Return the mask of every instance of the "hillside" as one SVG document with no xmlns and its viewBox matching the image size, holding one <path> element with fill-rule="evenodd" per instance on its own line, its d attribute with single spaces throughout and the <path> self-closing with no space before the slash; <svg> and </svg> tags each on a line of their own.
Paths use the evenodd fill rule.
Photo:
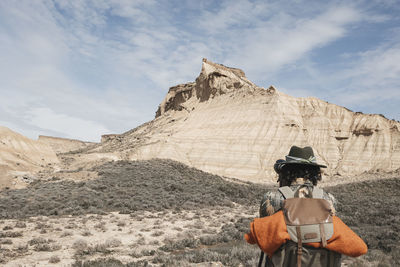
<svg viewBox="0 0 400 267">
<path fill-rule="evenodd" d="M 158 108 L 155 119 L 121 135 L 107 136 L 100 145 L 86 151 L 86 156 L 82 154 L 80 162 L 86 157 L 89 162 L 94 158 L 110 157 L 110 153 L 122 160 L 142 160 L 156 158 L 165 158 L 172 159 L 214 174 L 256 182 L 274 182 L 275 176 L 272 166 L 277 159 L 285 156 L 292 145 L 304 146 L 309 144 L 314 148 L 318 161 L 328 166 L 327 175 L 354 175 L 369 171 L 392 171 L 400 168 L 400 123 L 378 115 L 363 114 L 314 98 L 295 98 L 281 92 L 272 86 L 267 89 L 259 87 L 247 79 L 243 71 L 216 64 L 204 59 L 201 72 L 196 81 L 171 87 L 167 95 Z"/>
<path fill-rule="evenodd" d="M 7 128 L 0 126 L 0 189 L 5 187 L 16 188 L 25 186 L 27 182 L 31 182 L 33 179 L 33 174 L 41 170 L 59 162 L 58 158 L 52 148 L 46 144 L 30 139 Z"/>
<path fill-rule="evenodd" d="M 8 190 L 0 191 L 0 219 L 7 219 L 24 218 L 41 215 L 76 215 L 117 211 L 130 213 L 134 211 L 162 211 L 166 209 L 187 210 L 217 206 L 232 206 L 232 202 L 242 205 L 249 205 L 261 198 L 267 187 L 250 184 L 240 184 L 227 181 L 218 176 L 198 170 L 170 160 L 155 160 L 127 162 L 129 161 L 108 162 L 93 169 L 100 174 L 98 179 L 76 182 L 63 178 L 36 181 L 26 188 L 17 190 Z"/>
</svg>

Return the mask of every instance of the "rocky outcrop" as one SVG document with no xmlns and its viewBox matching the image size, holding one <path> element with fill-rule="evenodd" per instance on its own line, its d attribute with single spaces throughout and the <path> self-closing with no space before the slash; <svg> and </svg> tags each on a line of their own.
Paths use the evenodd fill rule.
<svg viewBox="0 0 400 267">
<path fill-rule="evenodd" d="M 38 171 L 48 166 L 59 162 L 57 156 L 50 146 L 44 143 L 30 139 L 7 128 L 0 126 L 0 189 L 5 187 L 16 188 L 25 186 L 27 182 L 30 182 L 35 179 L 33 173 Z"/>
<path fill-rule="evenodd" d="M 101 140 L 102 144 L 103 142 L 107 142 L 114 139 L 118 138 L 119 134 L 104 134 L 106 135 L 101 135 Z"/>
<path fill-rule="evenodd" d="M 193 101 L 203 102 L 220 95 L 235 91 L 236 90 L 242 88 L 250 89 L 251 87 L 256 88 L 257 86 L 247 79 L 244 72 L 242 70 L 234 68 L 230 68 L 222 65 L 216 64 L 204 58 L 203 61 L 202 70 L 195 82 L 178 85 L 170 88 L 169 91 L 156 112 L 156 118 L 160 116 L 169 110 L 179 111 L 184 110 L 190 111 L 192 107 Z"/>
<path fill-rule="evenodd" d="M 314 148 L 318 161 L 328 166 L 326 173 L 351 175 L 369 171 L 390 171 L 400 168 L 400 123 L 377 115 L 355 113 L 345 108 L 314 98 L 297 98 L 284 94 L 272 86 L 267 89 L 259 87 L 247 79 L 243 71 L 226 67 L 203 59 L 202 71 L 195 82 L 172 87 L 158 108 L 155 119 L 133 130 L 119 136 L 117 140 L 109 140 L 89 152 L 94 153 L 117 152 L 122 159 L 134 160 L 138 159 L 167 158 L 179 161 L 202 170 L 225 176 L 258 182 L 273 182 L 276 178 L 272 166 L 276 160 L 285 156 L 292 145 L 304 146 L 310 145 Z"/>
</svg>

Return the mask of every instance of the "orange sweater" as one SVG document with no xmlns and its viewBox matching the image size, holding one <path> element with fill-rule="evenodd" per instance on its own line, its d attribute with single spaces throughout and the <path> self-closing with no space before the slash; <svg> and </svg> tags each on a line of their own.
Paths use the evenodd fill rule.
<svg viewBox="0 0 400 267">
<path fill-rule="evenodd" d="M 284 212 L 280 211 L 272 215 L 261 218 L 256 218 L 250 225 L 250 233 L 246 234 L 245 237 L 246 241 L 251 244 L 257 244 L 261 250 L 271 257 L 278 248 L 290 239 L 290 235 L 287 231 L 283 213 Z M 357 257 L 367 253 L 367 247 L 363 240 L 337 217 L 333 216 L 334 235 L 327 241 L 326 249 L 334 251 L 348 256 Z M 318 243 L 306 243 L 305 245 L 311 246 L 317 248 L 322 247 L 322 245 L 319 241 Z"/>
</svg>

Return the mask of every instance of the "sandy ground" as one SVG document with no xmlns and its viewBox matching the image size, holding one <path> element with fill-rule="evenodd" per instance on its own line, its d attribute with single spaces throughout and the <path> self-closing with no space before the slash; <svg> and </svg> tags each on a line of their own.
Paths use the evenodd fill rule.
<svg viewBox="0 0 400 267">
<path fill-rule="evenodd" d="M 165 211 L 156 213 L 142 212 L 133 215 L 126 214 L 110 213 L 103 215 L 92 214 L 88 215 L 60 217 L 48 217 L 44 216 L 34 217 L 24 220 L 0 220 L 0 227 L 3 233 L 21 233 L 23 236 L 0 238 L 0 249 L 9 251 L 2 266 L 70 266 L 77 259 L 86 260 L 110 256 L 124 263 L 151 258 L 158 249 L 166 243 L 184 239 L 190 237 L 195 238 L 201 235 L 218 233 L 226 222 L 236 217 L 247 216 L 257 216 L 258 210 L 249 211 L 244 207 L 238 205 L 232 208 L 212 208 L 194 211 Z M 219 263 L 205 263 L 203 264 L 193 264 L 193 266 L 223 266 Z"/>
<path fill-rule="evenodd" d="M 77 260 L 92 260 L 98 258 L 113 258 L 125 263 L 147 259 L 151 260 L 160 247 L 168 243 L 182 240 L 189 237 L 194 238 L 206 234 L 215 234 L 219 232 L 224 224 L 235 217 L 244 216 L 252 216 L 257 217 L 258 211 L 250 211 L 241 206 L 230 208 L 217 209 L 213 208 L 193 212 L 189 211 L 166 211 L 155 213 L 145 212 L 133 215 L 126 214 L 110 213 L 103 215 L 93 214 L 77 216 L 57 217 L 48 217 L 44 216 L 34 217 L 24 220 L 0 220 L 0 228 L 5 232 L 21 233 L 21 236 L 14 237 L 0 238 L 0 249 L 9 252 L 0 266 L 18 267 L 39 266 L 70 266 Z M 207 262 L 205 263 L 192 264 L 188 266 L 207 266 L 212 267 L 225 266 L 219 262 Z M 344 258 L 341 266 L 354 266 L 355 259 L 349 258 Z M 369 266 L 377 266 L 377 264 L 369 264 Z M 255 258 L 254 263 L 259 259 Z M 151 266 L 158 266 L 156 263 Z"/>
</svg>

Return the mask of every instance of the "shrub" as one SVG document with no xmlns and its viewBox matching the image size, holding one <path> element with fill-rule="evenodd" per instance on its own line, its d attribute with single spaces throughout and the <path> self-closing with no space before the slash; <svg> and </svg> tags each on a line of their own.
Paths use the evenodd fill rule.
<svg viewBox="0 0 400 267">
<path fill-rule="evenodd" d="M 83 236 L 90 236 L 93 234 L 89 231 L 91 230 L 86 229 L 80 234 Z"/>
<path fill-rule="evenodd" d="M 97 253 L 101 253 L 106 254 L 112 252 L 108 250 L 109 246 L 108 244 L 102 243 L 100 244 L 96 244 L 95 246 L 91 247 L 90 246 L 88 250 L 91 252 L 89 254 Z"/>
<path fill-rule="evenodd" d="M 26 228 L 26 223 L 22 221 L 18 221 L 17 223 L 16 221 L 15 227 L 18 228 Z"/>
<path fill-rule="evenodd" d="M 211 248 L 207 248 L 185 251 L 180 253 L 176 252 L 173 254 L 157 254 L 153 259 L 153 263 L 162 265 L 163 266 L 191 266 L 190 263 L 216 262 L 220 262 L 226 266 L 256 266 L 259 255 L 259 249 L 255 246 L 248 245 L 243 242 L 239 242 L 228 245 L 221 245 Z"/>
<path fill-rule="evenodd" d="M 33 249 L 36 251 L 52 251 L 52 248 L 50 244 L 36 244 Z"/>
<path fill-rule="evenodd" d="M 28 251 L 28 246 L 27 244 L 23 245 L 24 244 L 19 244 L 16 248 L 16 250 L 20 253 L 24 253 Z"/>
<path fill-rule="evenodd" d="M 158 249 L 169 252 L 186 248 L 194 248 L 200 245 L 200 241 L 198 239 L 192 238 L 186 238 L 179 240 L 175 241 L 167 239 L 168 240 L 164 240 L 164 241 L 166 244 Z"/>
<path fill-rule="evenodd" d="M 208 235 L 206 236 L 201 236 L 200 239 L 201 244 L 206 245 L 212 245 L 218 243 L 219 239 L 216 235 Z"/>
<path fill-rule="evenodd" d="M 165 233 L 162 231 L 156 231 L 152 233 L 151 236 L 156 237 L 163 235 Z"/>
<path fill-rule="evenodd" d="M 35 230 L 42 229 L 50 228 L 50 226 L 45 223 L 38 222 L 35 227 Z"/>
<path fill-rule="evenodd" d="M 86 249 L 88 246 L 87 242 L 86 241 L 82 239 L 79 239 L 77 240 L 73 243 L 72 248 L 79 251 Z"/>
<path fill-rule="evenodd" d="M 154 241 L 150 241 L 149 244 L 150 245 L 159 245 L 160 243 L 160 241 L 158 240 L 152 240 Z"/>
<path fill-rule="evenodd" d="M 0 239 L 0 244 L 13 244 L 13 241 L 10 239 Z"/>
<path fill-rule="evenodd" d="M 9 231 L 5 232 L 0 232 L 0 238 L 12 238 L 21 237 L 23 236 L 22 232 L 14 232 Z"/>
<path fill-rule="evenodd" d="M 47 240 L 41 237 L 31 239 L 28 243 L 31 247 L 32 246 L 35 251 L 55 251 L 61 249 L 61 245 L 57 244 L 50 244 L 55 241 L 48 239 Z"/>
<path fill-rule="evenodd" d="M 74 234 L 70 231 L 65 231 L 60 235 L 61 239 L 63 237 L 71 236 Z"/>
<path fill-rule="evenodd" d="M 72 267 L 145 267 L 150 266 L 148 262 L 149 261 L 143 260 L 141 261 L 124 264 L 120 261 L 116 259 L 112 258 L 106 258 L 108 259 L 102 258 L 97 259 L 88 261 L 76 260 L 72 265 Z"/>
<path fill-rule="evenodd" d="M 126 226 L 126 222 L 123 221 L 119 221 L 117 224 L 118 227 L 122 227 Z"/>
<path fill-rule="evenodd" d="M 104 223 L 102 222 L 97 223 L 99 224 L 94 225 L 94 229 L 95 228 L 104 232 L 107 230 L 107 229 Z"/>
<path fill-rule="evenodd" d="M 110 238 L 108 239 L 107 239 L 105 243 L 107 247 L 118 247 L 122 245 L 122 242 L 119 240 L 115 238 Z"/>
<path fill-rule="evenodd" d="M 54 254 L 51 258 L 50 256 L 49 263 L 59 263 L 61 261 L 59 257 L 55 255 Z"/>
<path fill-rule="evenodd" d="M 32 239 L 27 243 L 31 246 L 39 244 L 43 244 L 48 243 L 48 240 L 47 240 L 42 237 L 36 237 Z"/>
<path fill-rule="evenodd" d="M 142 250 L 141 253 L 142 256 L 151 256 L 155 255 L 156 251 L 155 253 L 155 250 Z"/>
</svg>

